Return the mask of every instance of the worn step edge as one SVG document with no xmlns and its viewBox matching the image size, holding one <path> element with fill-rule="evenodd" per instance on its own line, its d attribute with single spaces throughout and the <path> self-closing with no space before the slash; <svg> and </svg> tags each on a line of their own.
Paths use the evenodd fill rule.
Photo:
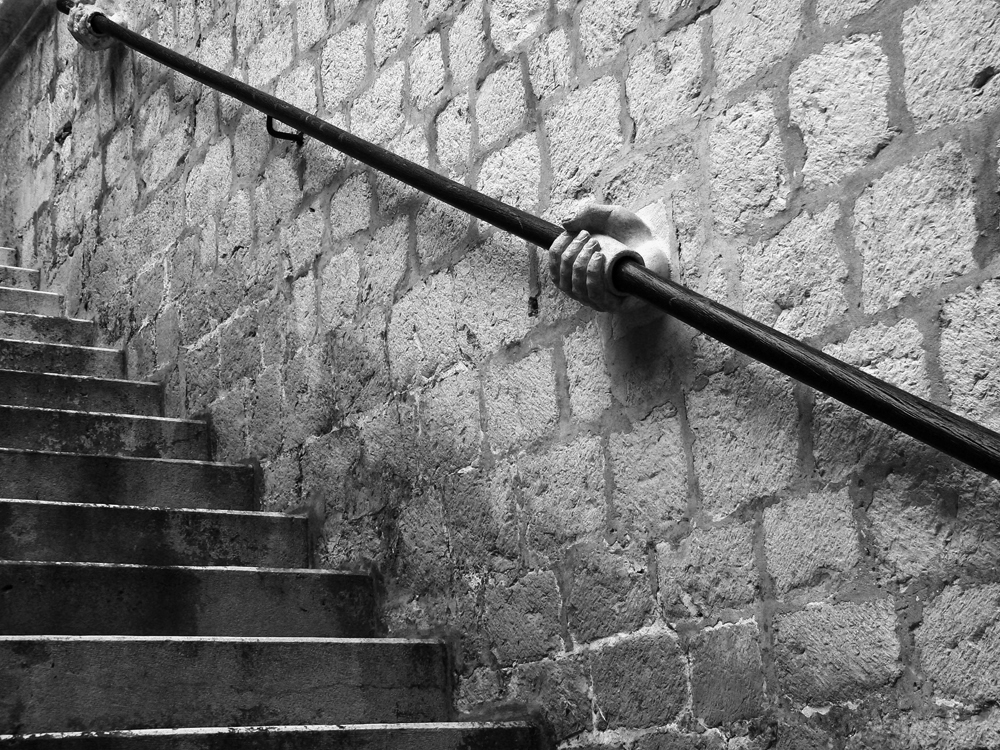
<svg viewBox="0 0 1000 750">
<path fill-rule="evenodd" d="M 140 505 L 145 507 L 207 509 L 248 511 L 257 507 L 254 466 L 220 462 L 138 457 L 0 448 L 0 496 L 65 502 L 88 505 L 98 501 L 111 505 Z"/>
<path fill-rule="evenodd" d="M 80 562 L 0 561 L 0 589 L 4 606 L 0 608 L 0 633 L 7 635 L 110 635 L 276 637 L 373 637 L 379 634 L 376 584 L 371 576 L 307 568 L 272 568 L 244 566 L 152 566 L 133 564 Z"/>
<path fill-rule="evenodd" d="M 81 374 L 115 379 L 123 377 L 125 373 L 123 352 L 117 349 L 4 338 L 0 337 L 0 366 L 5 368 L 41 372 L 52 372 L 58 374 Z M 53 369 L 53 359 L 59 364 Z"/>
<path fill-rule="evenodd" d="M 191 566 L 240 566 L 286 568 L 308 567 L 310 555 L 308 520 L 305 516 L 270 512 L 181 508 L 163 508 L 128 505 L 88 504 L 0 497 L 0 559 L 16 560 L 122 563 L 164 566 L 184 563 Z"/>
<path fill-rule="evenodd" d="M 0 287 L 0 309 L 17 312 L 25 312 L 61 316 L 63 312 L 63 296 L 57 293 L 44 291 L 29 290 L 11 287 Z"/>
<path fill-rule="evenodd" d="M 446 646 L 438 640 L 422 639 L 171 637 L 99 636 L 0 636 L 0 732 L 5 734 L 194 727 L 447 721 L 451 716 L 451 685 Z"/>
<path fill-rule="evenodd" d="M 148 416 L 0 404 L 0 422 L 6 421 L 5 429 L 0 434 L 2 447 L 43 450 L 65 450 L 69 452 L 156 458 L 161 457 L 195 460 L 209 457 L 209 428 L 205 421 Z"/>
<path fill-rule="evenodd" d="M 0 337 L 10 341 L 60 344 L 73 346 L 92 347 L 97 339 L 97 325 L 89 320 L 0 310 Z"/>
<path fill-rule="evenodd" d="M 0 286 L 39 291 L 40 287 L 41 273 L 36 269 L 26 268 L 18 266 L 0 265 Z"/>
<path fill-rule="evenodd" d="M 537 726 L 525 721 L 471 722 L 447 722 L 320 725 L 191 728 L 185 729 L 154 729 L 99 732 L 74 732 L 20 735 L 0 735 L 0 745 L 26 750 L 47 747 L 57 743 L 62 748 L 89 748 L 95 746 L 112 750 L 140 747 L 144 750 L 181 747 L 250 749 L 255 748 L 326 748 L 331 750 L 392 747 L 401 750 L 466 750 L 471 747 L 481 750 L 526 750 L 543 747 Z M 384 741 L 390 744 L 372 742 L 380 735 L 392 735 Z M 442 734 L 446 735 L 447 746 L 440 744 Z M 475 744 L 469 744 L 468 739 L 476 739 Z"/>
<path fill-rule="evenodd" d="M 29 406 L 95 413 L 115 413 L 136 416 L 162 417 L 162 387 L 156 383 L 113 378 L 104 378 L 85 375 L 38 372 L 0 368 L 0 405 Z M 120 411 L 109 412 L 106 407 L 120 405 Z"/>
</svg>

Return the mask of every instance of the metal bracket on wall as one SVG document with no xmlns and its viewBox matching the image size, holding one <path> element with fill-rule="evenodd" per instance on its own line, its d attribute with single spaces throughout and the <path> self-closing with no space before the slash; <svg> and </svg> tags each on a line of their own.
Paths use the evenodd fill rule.
<svg viewBox="0 0 1000 750">
<path fill-rule="evenodd" d="M 272 116 L 267 116 L 266 122 L 266 126 L 268 134 L 275 138 L 293 141 L 302 146 L 304 142 L 304 135 L 300 132 L 294 133 L 277 131 L 273 125 L 274 120 Z"/>
</svg>

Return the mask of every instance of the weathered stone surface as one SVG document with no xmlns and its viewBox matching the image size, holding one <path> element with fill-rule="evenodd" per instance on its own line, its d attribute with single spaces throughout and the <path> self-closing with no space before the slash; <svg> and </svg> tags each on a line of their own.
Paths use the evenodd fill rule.
<svg viewBox="0 0 1000 750">
<path fill-rule="evenodd" d="M 535 351 L 519 361 L 503 365 L 495 364 L 491 366 L 485 381 L 484 392 L 488 423 L 488 434 L 494 450 L 505 452 L 513 447 L 525 444 L 543 435 L 555 425 L 556 417 L 555 385 L 551 354 L 544 351 Z"/>
<path fill-rule="evenodd" d="M 940 346 L 941 364 L 950 393 L 952 408 L 959 413 L 995 429 L 1000 428 L 1000 375 L 997 371 L 996 363 L 1000 354 L 1000 282 L 990 280 L 953 297 L 946 301 L 942 311 L 943 327 Z"/>
<path fill-rule="evenodd" d="M 439 114 L 436 121 L 437 129 L 437 155 L 441 164 L 445 169 L 461 173 L 465 171 L 471 148 L 471 123 L 467 98 L 458 96 Z"/>
<path fill-rule="evenodd" d="M 816 216 L 804 213 L 792 221 L 772 240 L 745 248 L 741 254 L 742 269 L 741 276 L 744 298 L 744 312 L 749 316 L 792 336 L 801 337 L 817 335 L 849 310 L 844 288 L 849 274 L 834 236 L 834 229 L 840 214 L 837 205 L 832 205 Z"/>
<path fill-rule="evenodd" d="M 395 382 L 405 384 L 418 377 L 427 377 L 457 361 L 459 354 L 456 330 L 456 314 L 454 306 L 454 282 L 451 276 L 444 274 L 435 274 L 405 295 L 393 308 L 387 340 L 391 373 Z"/>
<path fill-rule="evenodd" d="M 731 524 L 723 527 L 704 529 L 696 529 L 676 547 L 666 542 L 657 545 L 660 596 L 665 615 L 672 619 L 696 616 L 710 616 L 726 609 L 739 609 L 753 601 L 759 585 L 759 577 L 755 565 L 752 530 L 746 525 Z"/>
<path fill-rule="evenodd" d="M 785 207 L 786 170 L 783 161 L 783 153 L 771 97 L 766 94 L 757 94 L 746 101 L 738 103 L 727 110 L 716 120 L 710 139 L 712 208 L 716 225 L 720 231 L 731 234 L 747 222 L 753 225 L 776 214 Z"/>
<path fill-rule="evenodd" d="M 860 562 L 861 554 L 852 515 L 852 504 L 846 489 L 838 492 L 818 492 L 795 498 L 784 499 L 779 503 L 766 509 L 764 515 L 765 552 L 769 571 L 776 585 L 776 592 L 780 597 L 797 588 L 816 586 L 849 571 Z"/>
<path fill-rule="evenodd" d="M 800 612 L 778 615 L 774 619 L 775 645 L 775 662 L 782 691 L 797 703 L 814 704 L 849 700 L 886 687 L 897 677 L 901 669 L 899 661 L 900 648 L 895 631 L 894 605 L 889 598 L 855 604 L 851 603 L 814 605 Z"/>
<path fill-rule="evenodd" d="M 570 633 L 577 642 L 584 643 L 619 633 L 635 631 L 647 623 L 653 608 L 653 601 L 645 556 L 639 550 L 611 551 L 601 541 L 591 545 L 583 545 L 574 550 L 574 565 L 566 610 Z"/>
<path fill-rule="evenodd" d="M 544 19 L 546 4 L 537 0 L 497 0 L 492 3 L 490 19 L 492 39 L 497 49 L 504 53 L 509 52 L 533 35 L 536 30 Z"/>
<path fill-rule="evenodd" d="M 790 79 L 789 102 L 792 122 L 800 129 L 807 149 L 804 172 L 807 185 L 818 185 L 836 183 L 851 171 L 862 166 L 873 157 L 890 136 L 888 129 L 887 97 L 889 86 L 888 61 L 880 46 L 880 35 L 858 35 L 841 42 L 827 45 L 820 53 L 810 56 L 797 67 Z"/>
<path fill-rule="evenodd" d="M 407 219 L 404 217 L 376 231 L 365 247 L 362 259 L 362 299 L 378 305 L 391 304 L 396 286 L 400 281 L 406 268 L 409 245 L 409 229 Z"/>
<path fill-rule="evenodd" d="M 762 71 L 782 58 L 788 53 L 801 25 L 801 4 L 795 0 L 722 0 L 713 14 L 713 44 L 717 81 L 716 86 L 724 93 L 743 83 L 752 76 Z"/>
<path fill-rule="evenodd" d="M 590 684 L 585 662 L 577 656 L 555 660 L 544 660 L 516 666 L 513 671 L 505 698 L 513 702 L 534 704 L 539 707 L 544 718 L 551 726 L 556 739 L 563 740 L 590 728 L 592 723 L 592 710 L 589 696 Z"/>
<path fill-rule="evenodd" d="M 482 4 L 474 2 L 467 5 L 456 17 L 449 34 L 449 56 L 452 75 L 458 87 L 464 87 L 475 73 L 484 56 L 484 45 Z"/>
<path fill-rule="evenodd" d="M 354 24 L 341 31 L 329 39 L 323 49 L 321 74 L 324 100 L 327 110 L 334 110 L 356 90 L 364 80 L 367 68 L 365 49 L 367 41 L 367 27 L 363 24 Z"/>
<path fill-rule="evenodd" d="M 634 425 L 632 432 L 614 432 L 609 441 L 609 453 L 614 471 L 615 489 L 613 500 L 616 522 L 630 532 L 642 534 L 654 539 L 662 528 L 686 516 L 688 504 L 688 464 L 679 421 L 674 410 L 668 407 L 654 410 L 643 420 Z"/>
<path fill-rule="evenodd" d="M 695 638 L 688 649 L 692 659 L 691 689 L 693 714 L 712 727 L 759 716 L 765 703 L 763 666 L 759 642 L 760 634 L 756 622 L 742 623 L 705 630 Z"/>
<path fill-rule="evenodd" d="M 953 585 L 947 588 L 931 603 L 925 607 L 923 621 L 916 631 L 916 644 L 921 650 L 921 666 L 939 696 L 974 703 L 994 701 L 1000 693 L 998 662 L 1000 658 L 1000 633 L 997 626 L 998 605 L 1000 601 L 1000 586 L 995 584 L 972 586 Z"/>
<path fill-rule="evenodd" d="M 741 371 L 713 376 L 703 390 L 688 393 L 688 415 L 694 438 L 693 448 L 694 464 L 706 511 L 718 518 L 731 514 L 743 502 L 781 490 L 792 479 L 797 462 L 797 438 L 798 410 L 789 382 L 758 365 L 750 365 Z"/>
<path fill-rule="evenodd" d="M 617 156 L 622 144 L 619 120 L 619 85 L 611 77 L 604 77 L 584 88 L 573 92 L 546 118 L 550 143 L 554 195 L 558 197 L 570 196 L 589 183 L 600 170 Z M 581 159 L 580 154 L 587 154 L 587 159 Z"/>
<path fill-rule="evenodd" d="M 959 145 L 952 142 L 931 150 L 922 156 L 891 171 L 878 180 L 859 197 L 855 209 L 856 242 L 864 263 L 862 289 L 865 312 L 874 312 L 897 304 L 907 296 L 918 294 L 974 268 L 972 252 L 976 239 L 975 206 L 975 179 Z"/>
<path fill-rule="evenodd" d="M 386 66 L 380 71 L 369 88 L 354 99 L 350 111 L 351 131 L 363 138 L 378 143 L 384 143 L 397 133 L 403 123 L 402 104 L 402 94 L 404 67 L 403 62 L 395 62 Z"/>
<path fill-rule="evenodd" d="M 478 187 L 481 191 L 510 205 L 530 211 L 537 205 L 541 170 L 540 156 L 535 134 L 530 133 L 519 138 L 509 145 L 487 156 L 480 169 L 478 180 Z"/>
<path fill-rule="evenodd" d="M 427 108 L 440 94 L 444 86 L 445 74 L 440 35 L 432 34 L 416 44 L 409 62 L 410 78 L 410 97 L 419 109 Z"/>
<path fill-rule="evenodd" d="M 605 360 L 604 348 L 601 334 L 595 323 L 591 322 L 566 338 L 564 343 L 570 403 L 575 418 L 582 421 L 590 421 L 598 419 L 604 411 L 612 405 L 611 382 Z"/>
<path fill-rule="evenodd" d="M 504 583 L 487 591 L 485 605 L 485 626 L 493 644 L 493 649 L 500 664 L 507 665 L 512 663 L 534 661 L 561 647 L 559 615 L 561 606 L 561 600 L 555 575 L 549 571 L 539 571 L 529 573 L 514 581 Z"/>
<path fill-rule="evenodd" d="M 649 142 L 663 129 L 693 115 L 699 105 L 702 87 L 701 26 L 695 25 L 669 35 L 646 48 L 642 53 L 631 60 L 626 83 L 629 111 L 635 122 L 637 143 Z"/>
<path fill-rule="evenodd" d="M 565 31 L 556 29 L 546 36 L 538 39 L 529 50 L 529 75 L 534 95 L 540 99 L 550 95 L 560 88 L 568 85 L 570 76 L 570 53 L 569 44 Z"/>
<path fill-rule="evenodd" d="M 375 8 L 373 16 L 373 49 L 375 63 L 377 67 L 382 65 L 388 57 L 398 49 L 403 41 L 409 26 L 410 4 L 407 0 L 381 0 Z"/>
<path fill-rule="evenodd" d="M 591 67 L 596 67 L 613 59 L 622 49 L 622 39 L 637 27 L 639 20 L 637 0 L 584 0 L 579 7 L 580 40 L 586 63 Z"/>
<path fill-rule="evenodd" d="M 818 0 L 816 4 L 816 13 L 818 18 L 822 23 L 835 24 L 844 22 L 872 8 L 879 0 Z"/>
<path fill-rule="evenodd" d="M 895 460 L 908 453 L 912 446 L 911 439 L 824 395 L 817 394 L 813 412 L 814 453 L 819 471 L 827 478 L 835 481 L 846 477 L 854 467 Z M 890 327 L 880 324 L 855 331 L 842 343 L 825 347 L 825 352 L 918 396 L 926 398 L 929 394 L 928 374 L 922 334 L 914 321 L 905 319 Z"/>
<path fill-rule="evenodd" d="M 606 514 L 604 476 L 604 459 L 599 438 L 579 438 L 571 444 L 553 448 L 541 454 L 525 457 L 521 462 L 521 473 L 519 478 L 529 525 L 528 531 L 529 543 L 533 548 L 548 551 L 581 537 L 591 535 L 603 528 Z"/>
<path fill-rule="evenodd" d="M 969 0 L 957 6 L 947 0 L 936 0 L 913 7 L 905 12 L 903 23 L 903 49 L 905 61 L 905 84 L 907 103 L 919 130 L 923 130 L 976 118 L 994 109 L 1000 101 L 1000 81 L 993 79 L 977 86 L 976 77 L 983 71 L 996 65 L 1000 50 L 1000 10 L 995 3 L 987 0 Z"/>
<path fill-rule="evenodd" d="M 674 635 L 664 629 L 653 632 L 629 636 L 613 641 L 590 653 L 589 657 L 597 715 L 601 717 L 609 729 L 622 728 L 640 728 L 660 725 L 673 719 L 688 701 L 687 677 L 683 655 Z"/>
<path fill-rule="evenodd" d="M 523 338 L 531 328 L 530 285 L 528 260 L 521 244 L 505 234 L 497 232 L 471 249 L 454 268 L 456 313 L 458 320 L 459 345 L 463 353 L 472 360 L 479 361 L 489 354 Z"/>
<path fill-rule="evenodd" d="M 521 78 L 520 65 L 508 64 L 498 69 L 485 78 L 477 93 L 475 102 L 475 118 L 478 125 L 479 142 L 480 148 L 485 150 L 494 145 L 502 137 L 516 128 L 524 117 L 524 90 Z"/>
</svg>

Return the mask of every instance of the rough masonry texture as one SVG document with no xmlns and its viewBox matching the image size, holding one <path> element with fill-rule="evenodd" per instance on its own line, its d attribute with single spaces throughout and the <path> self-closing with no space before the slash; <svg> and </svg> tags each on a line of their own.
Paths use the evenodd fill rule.
<svg viewBox="0 0 1000 750">
<path fill-rule="evenodd" d="M 265 509 L 308 511 L 320 524 L 322 565 L 381 575 L 393 633 L 445 636 L 457 647 L 458 709 L 483 712 L 509 702 L 535 705 L 561 745 L 597 750 L 687 748 L 975 748 L 998 743 L 1000 684 L 1000 485 L 652 311 L 626 318 L 594 313 L 552 290 L 543 253 L 320 146 L 269 139 L 262 116 L 121 48 L 93 54 L 77 47 L 60 16 L 38 38 L 0 87 L 0 244 L 22 247 L 21 260 L 126 349 L 129 375 L 164 382 L 170 416 L 209 416 L 217 458 L 260 462 Z M 1000 197 L 1000 1 L 981 0 L 136 0 L 129 5 L 132 28 L 471 186 L 557 221 L 591 200 L 619 201 L 679 241 L 673 276 L 693 288 L 895 384 L 993 427 L 1000 425 Z"/>
</svg>

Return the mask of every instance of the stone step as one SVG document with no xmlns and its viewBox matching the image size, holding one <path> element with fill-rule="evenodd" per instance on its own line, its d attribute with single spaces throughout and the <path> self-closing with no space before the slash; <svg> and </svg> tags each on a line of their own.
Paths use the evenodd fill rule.
<svg viewBox="0 0 1000 750">
<path fill-rule="evenodd" d="M 364 638 L 378 635 L 374 581 L 368 576 L 308 569 L 229 567 L 150 566 L 96 563 L 15 561 L 0 561 L 0 635 L 95 635 L 192 636 Z"/>
<path fill-rule="evenodd" d="M 255 468 L 251 466 L 205 462 L 90 455 L 59 452 L 0 449 L 0 497 L 31 499 L 83 504 L 94 503 L 151 507 L 235 510 L 255 510 L 258 506 L 255 495 Z"/>
<path fill-rule="evenodd" d="M 541 750 L 545 747 L 539 731 L 528 722 L 437 722 L 417 724 L 383 724 L 324 726 L 281 726 L 238 728 L 161 729 L 98 733 L 83 732 L 13 736 L 0 736 L 0 747 L 15 747 L 19 750 Z"/>
<path fill-rule="evenodd" d="M 12 288 L 0 286 L 0 310 L 35 314 L 59 316 L 63 315 L 63 301 L 62 296 L 56 293 Z"/>
<path fill-rule="evenodd" d="M 0 246 L 0 265 L 16 266 L 18 261 L 18 254 L 16 249 L 4 246 Z"/>
<path fill-rule="evenodd" d="M 27 406 L 93 412 L 113 412 L 132 415 L 162 416 L 162 388 L 158 384 L 84 376 L 4 370 L 0 370 L 0 405 Z"/>
<path fill-rule="evenodd" d="M 0 286 L 11 287 L 38 291 L 40 288 L 40 271 L 33 269 L 25 268 L 9 265 L 0 265 Z"/>
<path fill-rule="evenodd" d="M 0 338 L 0 369 L 85 375 L 104 378 L 117 379 L 124 377 L 124 359 L 121 350 Z"/>
<path fill-rule="evenodd" d="M 209 431 L 206 422 L 156 417 L 0 405 L 0 447 L 47 451 L 64 451 L 76 453 L 197 460 L 209 459 Z"/>
<path fill-rule="evenodd" d="M 96 339 L 96 324 L 87 320 L 0 311 L 0 338 L 44 343 L 63 344 L 87 347 L 91 347 Z"/>
<path fill-rule="evenodd" d="M 443 643 L 427 640 L 378 639 L 190 638 L 47 636 L 0 636 L 0 734 L 77 731 L 82 732 L 172 727 L 300 725 L 444 721 L 449 718 L 450 692 L 448 661 Z"/>
<path fill-rule="evenodd" d="M 147 508 L 136 506 L 96 505 L 30 500 L 0 500 L 0 560 L 126 563 L 159 566 L 178 565 L 201 566 L 251 566 L 275 568 L 305 568 L 310 560 L 308 522 L 305 517 L 274 513 L 187 509 Z"/>
</svg>

